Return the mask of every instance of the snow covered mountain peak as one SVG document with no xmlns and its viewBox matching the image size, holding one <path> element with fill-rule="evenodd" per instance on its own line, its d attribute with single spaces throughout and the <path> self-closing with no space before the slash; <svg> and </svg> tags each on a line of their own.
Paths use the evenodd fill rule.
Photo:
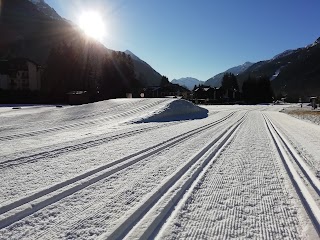
<svg viewBox="0 0 320 240">
<path fill-rule="evenodd" d="M 283 52 L 279 54 L 278 54 L 268 61 L 273 61 L 273 60 L 287 56 L 295 52 L 295 50 L 287 50 Z"/>
<path fill-rule="evenodd" d="M 237 75 L 243 72 L 248 69 L 248 68 L 254 64 L 255 63 L 249 62 L 248 61 L 243 64 L 238 66 L 233 67 L 223 72 L 216 75 L 209 79 L 204 83 L 207 85 L 209 85 L 213 87 L 220 87 L 224 74 L 228 72 L 229 73 L 233 73 L 231 74 Z"/>
<path fill-rule="evenodd" d="M 319 43 L 320 45 L 320 36 L 315 42 L 306 46 L 307 49 L 314 47 L 314 46 L 318 46 Z"/>
<path fill-rule="evenodd" d="M 245 62 L 244 64 L 237 66 L 231 68 L 224 72 L 223 73 L 229 72 L 230 73 L 237 75 L 240 73 L 241 73 L 251 66 L 252 65 L 254 64 L 251 62 Z"/>
</svg>

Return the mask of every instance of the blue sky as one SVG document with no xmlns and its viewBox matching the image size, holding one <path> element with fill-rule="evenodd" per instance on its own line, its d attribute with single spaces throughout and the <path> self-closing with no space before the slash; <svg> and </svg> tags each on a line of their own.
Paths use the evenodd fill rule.
<svg viewBox="0 0 320 240">
<path fill-rule="evenodd" d="M 320 37 L 319 19 L 320 0 L 266 0 L 262 1 L 250 0 L 116 0 L 44 0 L 51 6 L 63 17 L 77 23 L 80 13 L 87 10 L 95 10 L 100 12 L 107 24 L 107 34 L 103 42 L 105 46 L 111 49 L 123 51 L 128 49 L 148 63 L 161 74 L 168 76 L 170 80 L 183 77 L 194 77 L 202 80 L 206 80 L 218 73 L 247 61 L 254 62 L 269 59 L 282 51 L 306 46 Z"/>
</svg>

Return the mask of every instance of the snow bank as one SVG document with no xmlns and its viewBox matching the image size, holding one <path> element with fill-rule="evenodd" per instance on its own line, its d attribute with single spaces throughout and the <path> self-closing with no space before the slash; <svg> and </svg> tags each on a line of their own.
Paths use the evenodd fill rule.
<svg viewBox="0 0 320 240">
<path fill-rule="evenodd" d="M 208 110 L 193 104 L 194 103 L 184 100 L 180 99 L 176 99 L 168 103 L 161 108 L 147 116 L 135 122 L 141 123 L 142 122 L 163 122 L 176 121 L 187 120 L 202 119 L 207 117 L 208 115 Z"/>
</svg>

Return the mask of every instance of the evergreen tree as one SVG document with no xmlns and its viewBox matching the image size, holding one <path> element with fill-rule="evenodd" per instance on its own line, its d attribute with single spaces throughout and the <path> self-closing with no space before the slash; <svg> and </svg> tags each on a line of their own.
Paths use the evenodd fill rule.
<svg viewBox="0 0 320 240">
<path fill-rule="evenodd" d="M 234 74 L 230 73 L 225 73 L 222 80 L 222 88 L 225 90 L 234 90 L 234 89 L 238 91 L 239 89 L 239 88 L 236 76 Z"/>
<path fill-rule="evenodd" d="M 242 89 L 244 100 L 249 103 L 264 103 L 271 102 L 272 100 L 273 94 L 273 90 L 272 90 L 270 81 L 267 77 L 263 76 L 263 77 L 256 78 L 249 76 L 247 80 L 243 83 Z"/>
<path fill-rule="evenodd" d="M 162 76 L 160 84 L 160 86 L 163 86 L 161 87 L 168 85 L 169 84 L 169 80 L 166 76 Z"/>
</svg>

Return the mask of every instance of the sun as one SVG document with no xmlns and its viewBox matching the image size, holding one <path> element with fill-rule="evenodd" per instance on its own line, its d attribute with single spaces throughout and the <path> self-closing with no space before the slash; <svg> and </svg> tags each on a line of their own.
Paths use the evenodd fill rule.
<svg viewBox="0 0 320 240">
<path fill-rule="evenodd" d="M 82 30 L 89 36 L 99 41 L 102 41 L 106 33 L 106 27 L 103 19 L 99 13 L 95 11 L 89 11 L 81 14 L 79 20 L 79 25 Z"/>
</svg>

